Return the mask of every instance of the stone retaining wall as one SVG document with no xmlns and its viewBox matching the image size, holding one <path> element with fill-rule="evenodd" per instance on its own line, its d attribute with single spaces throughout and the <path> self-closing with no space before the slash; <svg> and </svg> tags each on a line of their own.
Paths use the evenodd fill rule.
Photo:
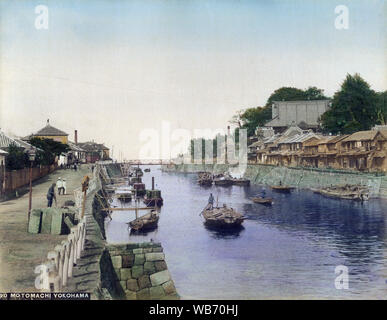
<svg viewBox="0 0 387 320">
<path fill-rule="evenodd" d="M 317 188 L 329 186 L 335 186 L 347 184 L 354 185 L 361 185 L 368 186 L 371 192 L 371 196 L 376 197 L 387 198 L 387 176 L 379 176 L 372 174 L 358 172 L 334 171 L 319 169 L 285 167 L 257 164 L 248 164 L 243 177 L 250 179 L 252 184 L 258 184 L 277 185 L 281 179 L 283 184 L 301 188 Z M 162 167 L 163 171 L 190 173 L 195 173 L 201 171 L 206 171 L 216 173 L 226 172 L 230 166 L 223 164 L 183 164 L 177 165 L 173 168 Z"/>
<path fill-rule="evenodd" d="M 167 267 L 162 247 L 160 243 L 154 243 L 134 243 L 119 245 L 106 245 L 116 274 L 116 287 L 123 291 L 127 300 L 144 299 L 177 299 L 178 297 L 173 281 Z"/>
</svg>

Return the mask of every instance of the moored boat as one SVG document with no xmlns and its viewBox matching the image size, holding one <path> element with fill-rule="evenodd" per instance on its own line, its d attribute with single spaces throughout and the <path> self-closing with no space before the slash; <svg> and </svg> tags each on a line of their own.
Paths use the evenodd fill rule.
<svg viewBox="0 0 387 320">
<path fill-rule="evenodd" d="M 271 186 L 271 188 L 275 191 L 285 193 L 290 193 L 292 189 L 295 189 L 292 187 L 279 185 L 277 186 Z"/>
<path fill-rule="evenodd" d="M 133 188 L 135 192 L 136 196 L 137 196 L 141 197 L 145 195 L 146 192 L 145 185 L 144 183 L 134 183 L 133 186 Z"/>
<path fill-rule="evenodd" d="M 211 173 L 207 172 L 199 172 L 198 175 L 198 184 L 204 186 L 211 186 L 213 182 L 212 175 Z"/>
<path fill-rule="evenodd" d="M 132 194 L 130 193 L 118 193 L 117 195 L 117 199 L 123 202 L 130 202 L 132 199 Z"/>
<path fill-rule="evenodd" d="M 152 230 L 156 228 L 157 228 L 159 219 L 159 214 L 156 210 L 152 210 L 152 211 L 134 220 L 129 222 L 129 225 L 133 231 L 145 231 Z"/>
<path fill-rule="evenodd" d="M 272 205 L 273 201 L 273 199 L 271 198 L 254 197 L 253 197 L 251 200 L 255 203 L 258 203 L 264 205 Z"/>
<path fill-rule="evenodd" d="M 233 185 L 244 186 L 248 186 L 250 185 L 250 181 L 249 179 L 239 178 L 233 178 L 232 181 L 233 181 Z"/>
<path fill-rule="evenodd" d="M 157 206 L 159 207 L 163 205 L 163 199 L 161 196 L 161 191 L 159 190 L 146 190 L 146 193 L 144 197 L 144 203 L 148 206 Z"/>
<path fill-rule="evenodd" d="M 365 201 L 369 200 L 369 192 L 368 188 L 359 186 L 353 186 L 345 185 L 347 186 L 342 186 L 328 187 L 317 190 L 313 190 L 314 193 L 317 193 L 327 197 L 341 199 L 359 201 Z"/>
<path fill-rule="evenodd" d="M 132 186 L 136 183 L 142 183 L 142 181 L 141 177 L 137 177 L 137 176 L 135 177 L 131 177 L 129 180 L 128 184 Z"/>
<path fill-rule="evenodd" d="M 232 178 L 224 177 L 222 178 L 218 178 L 213 180 L 215 185 L 220 186 L 225 186 L 225 187 L 233 185 L 233 180 Z"/>
<path fill-rule="evenodd" d="M 144 168 L 144 172 L 150 172 L 151 171 L 150 168 L 146 168 L 145 170 Z"/>
<path fill-rule="evenodd" d="M 205 220 L 205 225 L 212 228 L 226 229 L 230 229 L 240 227 L 245 219 L 243 215 L 237 212 L 232 208 L 230 208 L 225 205 L 222 207 L 215 207 L 211 209 L 207 206 L 201 213 Z"/>
</svg>

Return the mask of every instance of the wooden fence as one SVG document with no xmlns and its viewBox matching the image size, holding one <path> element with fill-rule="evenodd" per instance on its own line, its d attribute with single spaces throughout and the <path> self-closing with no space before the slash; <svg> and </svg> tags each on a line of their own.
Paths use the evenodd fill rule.
<svg viewBox="0 0 387 320">
<path fill-rule="evenodd" d="M 30 168 L 24 168 L 19 170 L 5 171 L 3 167 L 0 176 L 0 182 L 2 186 L 0 190 L 1 193 L 7 193 L 15 190 L 18 188 L 25 186 L 29 184 L 30 174 Z M 41 166 L 32 168 L 32 181 L 36 180 L 45 176 L 52 172 L 57 168 L 57 164 L 46 166 Z"/>
</svg>

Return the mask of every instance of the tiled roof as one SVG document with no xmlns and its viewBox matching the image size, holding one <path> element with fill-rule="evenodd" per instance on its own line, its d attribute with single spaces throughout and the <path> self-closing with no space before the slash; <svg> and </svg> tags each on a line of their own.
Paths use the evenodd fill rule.
<svg viewBox="0 0 387 320">
<path fill-rule="evenodd" d="M 81 145 L 78 145 L 70 141 L 68 141 L 68 145 L 72 151 L 82 152 L 86 151 L 84 150 L 79 146 Z"/>
<path fill-rule="evenodd" d="M 93 142 L 85 142 L 83 143 L 78 143 L 77 146 L 80 146 L 84 151 L 95 152 L 101 151 L 104 150 L 109 150 L 107 147 L 102 144 L 100 144 Z"/>
<path fill-rule="evenodd" d="M 63 131 L 56 128 L 50 125 L 48 121 L 47 120 L 47 125 L 43 128 L 41 129 L 37 132 L 31 135 L 34 136 L 68 136 L 68 134 Z"/>
<path fill-rule="evenodd" d="M 2 132 L 0 130 L 0 148 L 8 148 L 11 144 L 15 144 L 18 147 L 20 147 L 26 149 L 33 147 L 31 145 L 17 138 L 12 138 L 6 135 Z"/>
<path fill-rule="evenodd" d="M 336 136 L 331 139 L 332 140 L 327 141 L 327 144 L 334 144 L 348 137 L 350 135 L 342 135 L 340 136 Z"/>
<path fill-rule="evenodd" d="M 378 131 L 374 130 L 368 130 L 366 131 L 362 131 L 356 132 L 352 134 L 343 140 L 343 142 L 358 141 L 362 141 L 373 140 L 376 136 L 378 133 Z"/>
</svg>

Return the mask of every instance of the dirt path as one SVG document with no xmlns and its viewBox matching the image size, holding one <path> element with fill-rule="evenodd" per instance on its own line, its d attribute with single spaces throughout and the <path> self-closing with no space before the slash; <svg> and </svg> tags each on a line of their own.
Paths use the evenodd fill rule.
<svg viewBox="0 0 387 320">
<path fill-rule="evenodd" d="M 31 234 L 27 233 L 27 221 L 29 194 L 28 193 L 18 198 L 0 203 L 0 292 L 31 292 L 36 291 L 34 284 L 35 277 L 34 270 L 35 267 L 46 260 L 48 251 L 53 250 L 54 247 L 68 236 L 64 235 L 60 236 L 44 234 Z M 43 208 L 47 206 L 46 194 L 49 187 L 52 183 L 57 181 L 58 177 L 65 178 L 67 183 L 67 195 L 57 195 L 57 206 L 61 207 L 66 200 L 74 200 L 73 191 L 79 187 L 83 176 L 92 173 L 88 165 L 84 165 L 78 170 L 58 170 L 39 181 L 33 188 L 32 208 Z"/>
</svg>

